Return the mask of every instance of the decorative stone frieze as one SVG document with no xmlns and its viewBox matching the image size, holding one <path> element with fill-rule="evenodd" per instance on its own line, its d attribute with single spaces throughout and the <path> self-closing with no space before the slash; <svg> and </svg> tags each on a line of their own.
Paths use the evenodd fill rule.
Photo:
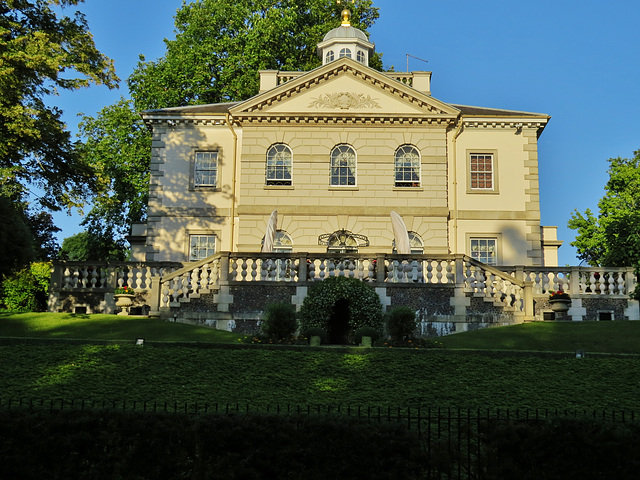
<svg viewBox="0 0 640 480">
<path fill-rule="evenodd" d="M 370 96 L 359 93 L 345 92 L 337 92 L 335 93 L 327 93 L 312 99 L 312 101 L 309 105 L 309 107 L 321 108 L 339 108 L 343 109 L 360 108 L 367 108 L 371 109 L 375 108 L 380 109 L 381 107 L 378 101 Z"/>
</svg>

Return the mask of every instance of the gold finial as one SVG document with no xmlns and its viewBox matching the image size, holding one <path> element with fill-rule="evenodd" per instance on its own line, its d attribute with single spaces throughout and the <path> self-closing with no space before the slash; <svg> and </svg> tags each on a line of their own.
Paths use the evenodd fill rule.
<svg viewBox="0 0 640 480">
<path fill-rule="evenodd" d="M 350 21 L 351 13 L 348 9 L 344 9 L 342 12 L 342 21 L 341 26 L 343 26 L 347 27 L 351 26 Z"/>
</svg>

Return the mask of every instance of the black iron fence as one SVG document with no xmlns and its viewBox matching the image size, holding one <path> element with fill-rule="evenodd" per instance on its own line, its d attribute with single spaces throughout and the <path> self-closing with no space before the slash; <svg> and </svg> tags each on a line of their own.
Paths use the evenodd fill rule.
<svg viewBox="0 0 640 480">
<path fill-rule="evenodd" d="M 401 424 L 417 434 L 424 449 L 426 460 L 424 474 L 427 479 L 466 480 L 504 478 L 506 466 L 519 462 L 525 464 L 534 449 L 544 450 L 547 457 L 563 450 L 563 444 L 553 445 L 555 441 L 561 442 L 560 434 L 575 428 L 572 438 L 579 445 L 585 436 L 588 445 L 593 444 L 594 424 L 602 428 L 619 431 L 621 426 L 632 428 L 632 437 L 640 434 L 640 419 L 636 411 L 614 410 L 505 409 L 486 409 L 419 407 L 395 407 L 322 405 L 264 405 L 228 403 L 104 400 L 81 400 L 0 398 L 0 410 L 25 410 L 37 412 L 86 411 L 203 415 L 207 414 L 230 415 L 256 414 L 346 417 L 356 418 L 365 422 Z M 621 437 L 619 441 L 621 446 L 633 443 Z M 585 430 L 579 428 L 586 424 L 590 426 Z M 611 436 L 608 432 L 607 440 L 611 445 Z M 581 452 L 594 458 L 589 452 Z"/>
</svg>

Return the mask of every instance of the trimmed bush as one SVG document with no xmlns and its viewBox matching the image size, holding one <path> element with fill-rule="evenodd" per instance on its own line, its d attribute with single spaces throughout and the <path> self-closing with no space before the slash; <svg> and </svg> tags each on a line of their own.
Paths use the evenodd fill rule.
<svg viewBox="0 0 640 480">
<path fill-rule="evenodd" d="M 303 332 L 312 327 L 319 327 L 326 331 L 330 338 L 332 333 L 330 322 L 337 303 L 345 303 L 348 307 L 347 327 L 351 333 L 360 328 L 368 326 L 381 332 L 382 326 L 382 306 L 378 295 L 373 288 L 358 279 L 342 277 L 332 277 L 312 286 L 302 305 L 299 316 Z"/>
<path fill-rule="evenodd" d="M 386 315 L 386 322 L 387 330 L 392 341 L 397 342 L 401 342 L 413 338 L 415 330 L 417 325 L 415 312 L 411 308 L 404 306 L 392 308 Z"/>
<path fill-rule="evenodd" d="M 292 337 L 297 329 L 296 311 L 295 306 L 285 303 L 273 303 L 266 306 L 264 314 L 264 319 L 261 328 L 265 335 L 270 339 L 279 341 L 286 340 Z"/>
<path fill-rule="evenodd" d="M 362 337 L 366 336 L 371 337 L 372 342 L 377 341 L 381 336 L 380 330 L 368 326 L 366 327 L 362 327 L 358 329 L 354 332 L 353 339 L 353 343 L 356 345 L 360 345 L 362 342 Z"/>
<path fill-rule="evenodd" d="M 311 339 L 311 337 L 316 336 L 320 337 L 321 343 L 326 343 L 328 338 L 327 333 L 324 329 L 317 327 L 310 327 L 303 332 L 304 337 Z"/>
<path fill-rule="evenodd" d="M 2 284 L 0 300 L 5 309 L 14 312 L 34 312 L 45 311 L 47 307 L 47 301 L 51 272 L 51 264 L 47 262 L 42 262 L 38 263 L 34 263 L 4 278 Z"/>
</svg>

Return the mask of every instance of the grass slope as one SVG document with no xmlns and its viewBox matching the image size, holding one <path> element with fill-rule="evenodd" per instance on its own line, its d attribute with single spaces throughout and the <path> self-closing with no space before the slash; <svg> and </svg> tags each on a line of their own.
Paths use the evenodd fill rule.
<svg viewBox="0 0 640 480">
<path fill-rule="evenodd" d="M 603 356 L 576 359 L 575 355 L 473 352 L 434 350 L 368 349 L 290 349 L 243 346 L 211 349 L 142 347 L 131 345 L 70 345 L 52 344 L 47 346 L 21 345 L 0 347 L 0 390 L 3 398 L 50 398 L 174 402 L 192 402 L 287 405 L 328 404 L 342 405 L 467 407 L 474 408 L 515 408 L 640 409 L 640 361 L 638 357 L 619 358 Z"/>
<path fill-rule="evenodd" d="M 447 348 L 434 350 L 282 347 L 251 345 L 222 346 L 207 349 L 132 345 L 134 339 L 216 342 L 233 340 L 238 337 L 223 332 L 149 319 L 108 316 L 0 316 L 0 336 L 35 336 L 43 338 L 75 338 L 125 340 L 123 344 L 95 345 L 50 343 L 35 345 L 0 345 L 0 400 L 11 398 L 50 399 L 54 398 L 140 402 L 197 402 L 263 405 L 305 405 L 314 404 L 351 406 L 508 408 L 640 410 L 640 355 L 617 356 L 589 354 L 598 351 L 638 353 L 636 343 L 640 322 L 583 323 L 541 323 L 498 328 L 455 335 L 441 339 Z M 585 359 L 576 359 L 573 351 L 578 348 L 588 351 Z M 475 348 L 479 350 L 456 350 L 452 348 Z M 565 353 L 541 353 L 545 350 Z"/>
<path fill-rule="evenodd" d="M 148 341 L 172 341 L 176 342 L 189 341 L 225 343 L 237 342 L 243 335 L 217 330 L 210 328 L 163 321 L 156 318 L 93 314 L 24 313 L 26 314 L 0 314 L 0 337 L 23 337 L 34 338 L 133 341 L 137 338 L 144 338 Z"/>
<path fill-rule="evenodd" d="M 621 322 L 538 322 L 495 328 L 485 329 L 447 336 L 440 340 L 446 348 L 471 349 L 526 350 L 568 352 L 579 350 L 587 352 L 640 354 L 640 322 L 619 321 Z"/>
</svg>

